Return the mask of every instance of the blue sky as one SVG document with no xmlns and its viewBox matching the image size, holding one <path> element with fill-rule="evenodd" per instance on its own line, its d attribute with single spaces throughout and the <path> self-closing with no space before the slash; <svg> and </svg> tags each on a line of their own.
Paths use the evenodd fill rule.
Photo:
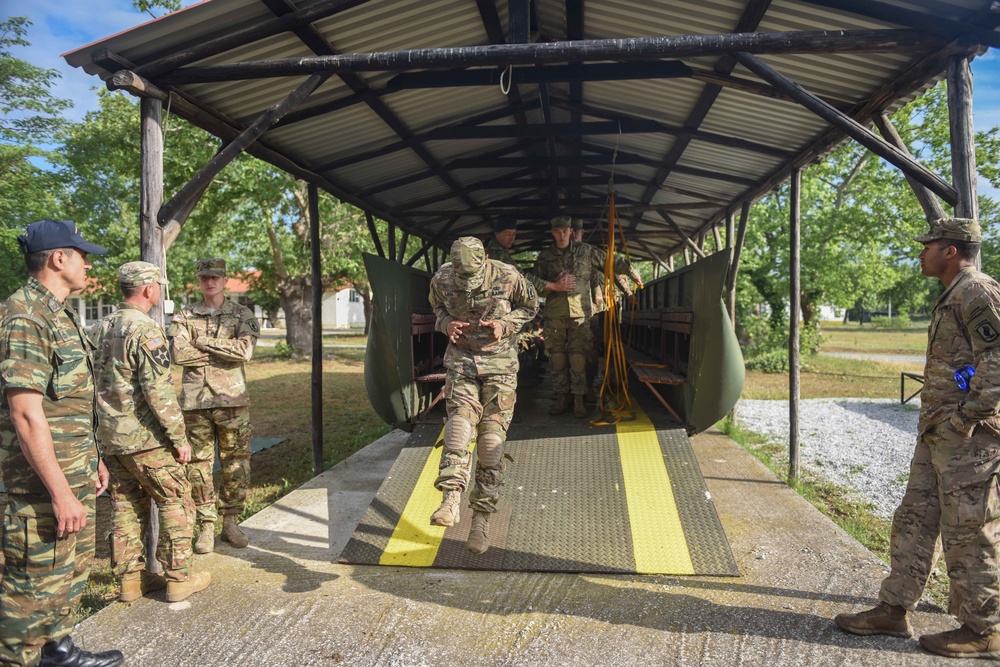
<svg viewBox="0 0 1000 667">
<path fill-rule="evenodd" d="M 96 94 L 93 89 L 99 82 L 79 69 L 70 67 L 59 55 L 66 52 L 147 21 L 153 17 L 136 11 L 127 0 L 0 0 L 0 16 L 28 16 L 32 22 L 28 35 L 31 47 L 15 49 L 15 55 L 39 66 L 59 71 L 63 75 L 55 94 L 74 101 L 74 108 L 66 115 L 75 120 L 82 119 L 85 113 L 96 108 Z M 1000 125 L 1000 53 L 994 49 L 973 61 L 974 83 L 974 112 L 976 129 L 982 130 Z M 980 178 L 980 189 L 999 199 L 1000 194 Z M 196 2 L 185 2 L 185 7 Z"/>
</svg>

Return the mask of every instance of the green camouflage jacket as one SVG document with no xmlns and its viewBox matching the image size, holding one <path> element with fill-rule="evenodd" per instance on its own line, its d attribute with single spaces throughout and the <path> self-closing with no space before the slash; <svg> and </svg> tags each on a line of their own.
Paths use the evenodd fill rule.
<svg viewBox="0 0 1000 667">
<path fill-rule="evenodd" d="M 488 258 L 502 262 L 511 265 L 529 281 L 535 289 L 536 293 L 540 294 L 544 291 L 546 282 L 531 272 L 522 270 L 515 262 L 508 250 L 497 241 L 494 236 L 485 246 L 485 251 Z"/>
<path fill-rule="evenodd" d="M 167 331 L 173 362 L 183 366 L 180 400 L 181 408 L 187 410 L 249 406 L 249 396 L 246 382 L 245 365 L 251 358 L 259 335 L 259 324 L 251 309 L 226 299 L 221 307 L 211 314 L 202 301 L 187 305 L 173 317 Z"/>
<path fill-rule="evenodd" d="M 458 287 L 451 263 L 445 263 L 431 279 L 429 299 L 436 315 L 436 329 L 447 335 L 448 325 L 455 320 L 466 322 L 470 325 L 456 343 L 449 343 L 444 360 L 445 366 L 470 377 L 489 374 L 517 373 L 517 334 L 524 324 L 532 319 L 538 310 L 538 300 L 534 287 L 512 266 L 487 259 L 485 263 L 485 278 L 482 285 L 470 292 Z M 495 339 L 492 328 L 479 325 L 479 320 L 497 320 L 504 324 L 503 334 L 499 341 Z"/>
<path fill-rule="evenodd" d="M 1000 306 L 1000 285 L 989 276 L 970 267 L 960 272 L 936 303 L 929 328 L 924 387 L 921 392 L 920 433 L 950 417 L 956 412 L 964 424 L 983 423 L 996 434 L 1000 435 Z M 976 373 L 969 384 L 969 390 L 963 393 L 954 379 L 955 371 L 967 365 L 973 366 Z"/>
<path fill-rule="evenodd" d="M 94 362 L 96 376 L 98 425 L 97 438 L 105 453 L 111 455 L 130 454 L 160 447 L 178 448 L 187 444 L 183 417 L 172 379 L 167 341 L 162 329 L 141 309 L 131 304 L 120 303 L 117 310 L 102 321 L 91 337 L 96 347 Z"/>
<path fill-rule="evenodd" d="M 0 458 L 3 470 L 3 481 L 9 493 L 49 495 L 47 490 L 22 453 L 11 419 L 6 392 L 12 389 L 28 389 L 42 393 L 42 405 L 52 436 L 55 455 L 71 488 L 79 488 L 95 482 L 98 457 L 94 436 L 94 377 L 91 357 L 92 345 L 83 330 L 76 312 L 56 299 L 52 293 L 34 278 L 29 278 L 25 286 L 14 292 L 0 307 Z"/>
<path fill-rule="evenodd" d="M 554 243 L 539 253 L 535 265 L 535 273 L 547 282 L 555 282 L 563 272 L 576 276 L 576 290 L 570 293 L 558 292 L 545 292 L 546 302 L 542 315 L 547 319 L 588 318 L 598 312 L 593 300 L 593 278 L 595 274 L 603 274 L 606 257 L 605 251 L 585 243 L 571 241 L 568 247 L 560 250 Z M 614 260 L 614 270 L 616 274 L 631 276 L 635 281 L 640 281 L 641 277 L 629 261 L 622 257 L 616 256 Z"/>
</svg>

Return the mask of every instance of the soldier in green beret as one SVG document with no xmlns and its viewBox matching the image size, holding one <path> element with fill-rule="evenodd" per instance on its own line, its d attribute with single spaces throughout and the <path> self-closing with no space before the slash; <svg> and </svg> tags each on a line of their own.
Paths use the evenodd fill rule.
<svg viewBox="0 0 1000 667">
<path fill-rule="evenodd" d="M 194 546 L 195 553 L 208 553 L 214 550 L 215 523 L 220 511 L 223 515 L 222 538 L 238 549 L 246 547 L 249 541 L 239 526 L 238 518 L 244 507 L 250 474 L 250 453 L 251 428 L 245 366 L 251 359 L 259 334 L 259 323 L 251 310 L 225 297 L 226 263 L 223 258 L 199 259 L 196 264 L 198 284 L 204 299 L 185 307 L 173 317 L 167 331 L 173 361 L 183 367 L 180 403 L 184 414 L 188 439 L 192 447 L 191 462 L 187 466 L 200 534 Z M 222 476 L 217 509 L 213 475 L 216 440 L 218 445 Z"/>
<path fill-rule="evenodd" d="M 919 637 L 922 648 L 947 657 L 1000 659 L 1000 408 L 1000 284 L 974 267 L 982 237 L 978 220 L 946 217 L 932 222 L 929 232 L 916 238 L 924 247 L 919 256 L 923 275 L 941 280 L 946 289 L 934 306 L 929 332 L 916 447 L 904 496 L 894 515 L 891 536 L 891 572 L 882 583 L 878 606 L 865 612 L 837 615 L 834 623 L 847 632 L 864 635 L 881 634 L 909 638 L 913 632 L 909 616 L 919 602 L 937 555 L 935 547 L 940 536 L 950 582 L 949 612 L 962 624 L 959 629 Z"/>
<path fill-rule="evenodd" d="M 109 474 L 96 448 L 94 414 L 95 389 L 90 342 L 83 330 L 78 314 L 64 302 L 68 296 L 87 287 L 88 254 L 105 255 L 106 248 L 86 242 L 71 221 L 42 220 L 31 224 L 18 240 L 30 278 L 0 306 L 0 458 L 7 499 L 4 518 L 3 571 L 0 581 L 0 665 L 24 667 L 40 664 L 74 667 L 113 667 L 123 662 L 121 651 L 91 653 L 76 647 L 70 635 L 89 574 L 95 548 L 95 498 L 107 488 Z"/>
<path fill-rule="evenodd" d="M 154 264 L 137 261 L 122 265 L 118 273 L 123 299 L 115 311 L 103 320 L 94 333 L 98 424 L 97 436 L 105 454 L 111 475 L 112 521 L 112 564 L 122 575 L 121 602 L 138 600 L 145 592 L 165 588 L 167 602 L 178 602 L 210 585 L 210 573 L 191 573 L 194 507 L 184 465 L 192 456 L 185 432 L 184 421 L 170 371 L 170 360 L 166 337 L 161 327 L 148 316 L 149 310 L 160 302 L 161 285 L 168 283 Z M 156 556 L 163 568 L 166 577 L 153 575 L 144 568 L 148 561 L 143 538 L 148 527 L 151 500 L 158 508 L 160 535 Z"/>
<path fill-rule="evenodd" d="M 482 242 L 472 237 L 463 237 L 454 242 L 451 249 L 451 262 L 444 264 L 431 280 L 429 299 L 436 315 L 436 329 L 449 337 L 444 359 L 446 369 L 445 392 L 448 419 L 444 431 L 443 450 L 435 487 L 443 492 L 443 503 L 431 516 L 431 525 L 450 526 L 458 523 L 461 494 L 469 484 L 471 461 L 469 445 L 475 437 L 477 458 L 474 488 L 468 501 L 474 512 L 467 547 L 472 553 L 486 552 L 489 543 L 488 526 L 490 514 L 496 512 L 504 470 L 503 447 L 516 400 L 518 361 L 516 341 L 522 326 L 533 318 L 538 308 L 537 296 L 533 286 L 512 266 L 486 258 Z"/>
</svg>

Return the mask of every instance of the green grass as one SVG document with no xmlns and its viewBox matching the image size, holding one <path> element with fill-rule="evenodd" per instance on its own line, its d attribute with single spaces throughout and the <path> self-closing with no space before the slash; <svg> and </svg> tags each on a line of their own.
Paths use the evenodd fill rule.
<svg viewBox="0 0 1000 667">
<path fill-rule="evenodd" d="M 888 362 L 837 358 L 819 354 L 802 358 L 800 374 L 800 397 L 806 398 L 899 398 L 900 371 L 922 371 L 922 364 Z M 770 374 L 754 371 L 747 371 L 745 384 L 741 397 L 747 399 L 787 400 L 789 396 L 788 374 Z M 907 385 L 911 393 L 916 389 L 911 380 Z"/>
<path fill-rule="evenodd" d="M 868 324 L 864 325 L 852 324 L 838 324 L 825 322 L 820 329 L 824 340 L 821 346 L 822 352 L 866 352 L 877 354 L 921 355 L 925 353 L 927 342 L 927 322 L 917 323 L 902 329 L 880 329 Z"/>
</svg>

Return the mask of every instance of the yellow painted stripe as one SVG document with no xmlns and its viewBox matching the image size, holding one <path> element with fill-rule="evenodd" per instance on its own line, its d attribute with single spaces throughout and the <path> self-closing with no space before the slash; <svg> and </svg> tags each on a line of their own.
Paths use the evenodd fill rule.
<svg viewBox="0 0 1000 667">
<path fill-rule="evenodd" d="M 636 417 L 635 421 L 621 421 L 616 425 L 637 573 L 695 574 L 694 570 L 655 428 L 638 404 L 634 404 Z"/>
<path fill-rule="evenodd" d="M 441 503 L 441 492 L 435 489 L 433 484 L 438 475 L 440 455 L 440 451 L 436 448 L 431 448 L 420 475 L 389 540 L 380 558 L 380 565 L 399 565 L 417 567 L 428 567 L 433 564 L 447 527 L 429 525 L 431 515 Z M 442 440 L 444 432 L 443 428 L 437 442 Z"/>
</svg>

